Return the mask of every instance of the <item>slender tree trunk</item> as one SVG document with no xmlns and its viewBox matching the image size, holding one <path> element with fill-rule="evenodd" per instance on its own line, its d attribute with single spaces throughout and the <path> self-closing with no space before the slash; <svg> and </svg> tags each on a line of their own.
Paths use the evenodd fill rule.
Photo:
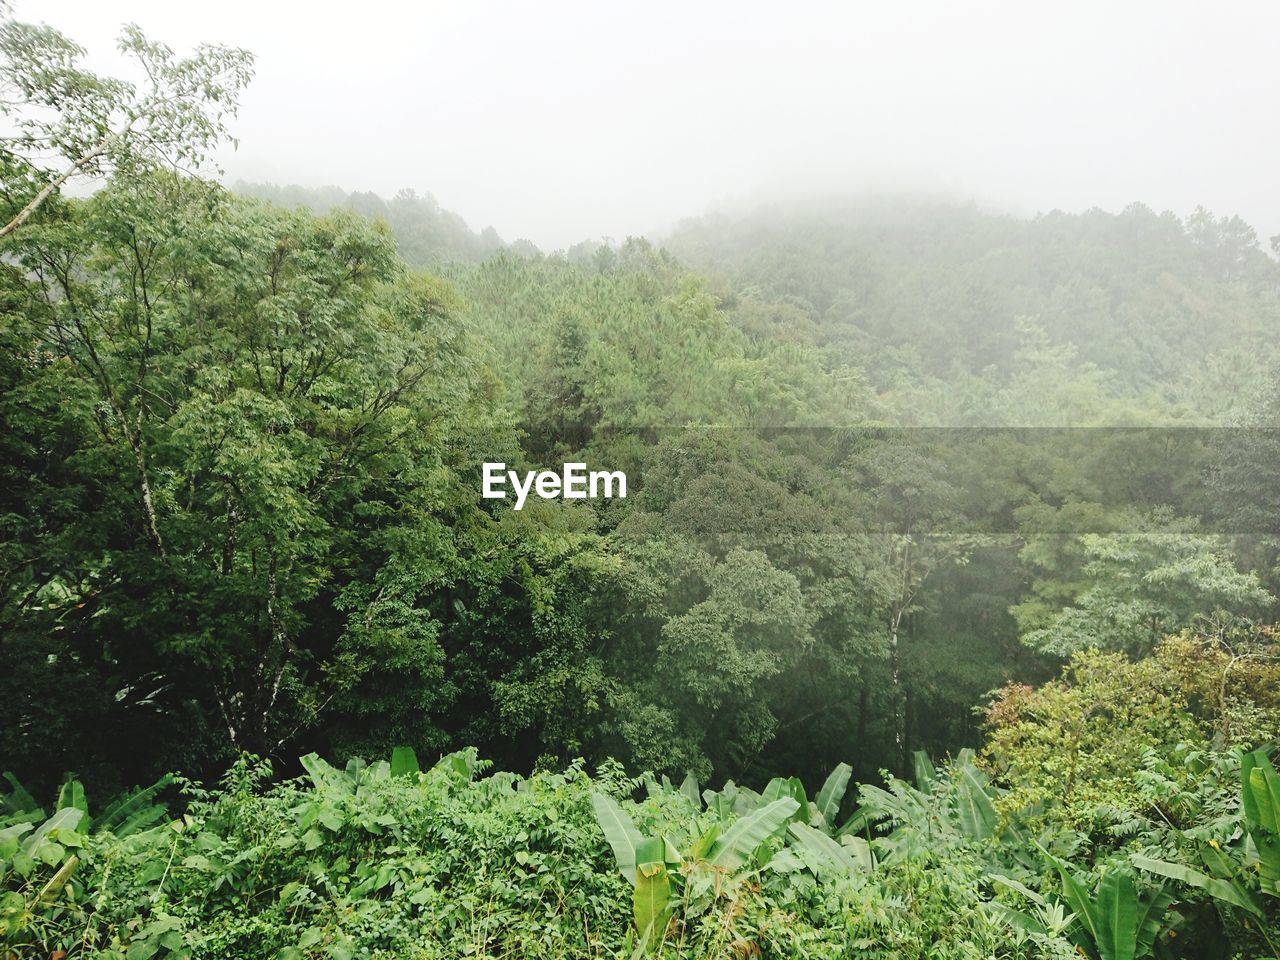
<svg viewBox="0 0 1280 960">
<path fill-rule="evenodd" d="M 126 426 L 123 431 L 132 450 L 139 471 L 143 518 L 148 535 L 162 559 L 167 559 L 167 552 L 158 525 L 158 519 L 150 486 L 142 428 L 143 407 L 140 401 L 136 429 L 131 437 Z"/>
<path fill-rule="evenodd" d="M 903 690 L 904 698 L 904 711 L 902 733 L 902 755 L 901 759 L 903 776 L 909 776 L 911 772 L 910 758 L 913 749 L 912 732 L 915 725 L 915 706 L 913 692 L 908 684 Z"/>
<path fill-rule="evenodd" d="M 230 478 L 224 478 L 224 497 L 227 514 L 227 526 L 223 544 L 222 563 L 222 576 L 228 576 L 232 573 L 234 566 L 234 557 L 237 535 L 237 523 L 238 517 Z"/>
<path fill-rule="evenodd" d="M 867 731 L 869 708 L 869 689 L 864 681 L 860 691 L 857 730 L 857 744 L 860 755 L 867 741 Z"/>
<path fill-rule="evenodd" d="M 59 190 L 70 178 L 81 172 L 106 151 L 108 141 L 104 139 L 78 159 L 62 173 L 43 187 L 29 203 L 10 221 L 0 229 L 0 240 L 12 233 L 32 216 L 52 194 Z"/>
<path fill-rule="evenodd" d="M 891 695 L 892 699 L 891 714 L 894 743 L 894 765 L 899 776 L 903 775 L 905 768 L 905 720 L 901 674 L 901 661 L 899 645 L 900 628 L 903 611 L 902 607 L 895 607 L 891 615 L 890 634 Z"/>
</svg>

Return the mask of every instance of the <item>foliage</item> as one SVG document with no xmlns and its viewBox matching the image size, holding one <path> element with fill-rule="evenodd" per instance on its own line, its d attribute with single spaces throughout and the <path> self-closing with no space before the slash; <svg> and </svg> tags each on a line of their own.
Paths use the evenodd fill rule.
<svg viewBox="0 0 1280 960">
<path fill-rule="evenodd" d="M 1006 811 L 1051 804 L 1061 808 L 1069 822 L 1083 826 L 1098 808 L 1138 811 L 1147 803 L 1133 774 L 1149 750 L 1166 757 L 1182 744 L 1197 743 L 1204 747 L 1256 746 L 1273 741 L 1278 731 L 1276 689 L 1247 669 L 1236 671 L 1235 658 L 1218 645 L 1186 635 L 1161 643 L 1152 657 L 1131 662 L 1119 654 L 1084 652 L 1072 658 L 1061 680 L 1034 688 L 1014 684 L 1001 690 L 985 713 L 991 732 L 984 756 L 997 780 L 1014 787 L 1004 804 Z"/>
<path fill-rule="evenodd" d="M 1270 754 L 1280 733 L 1280 666 L 1272 623 L 1280 584 L 1274 505 L 1278 268 L 1239 218 L 1158 214 L 1146 208 L 1021 219 L 938 203 L 844 204 L 706 217 L 654 241 L 591 242 L 551 255 L 471 229 L 429 197 L 244 185 L 232 193 L 192 172 L 227 133 L 252 62 L 244 51 L 205 46 L 186 59 L 128 27 L 121 43 L 148 79 L 139 87 L 87 71 L 81 49 L 54 29 L 4 21 L 0 50 L 0 440 L 0 761 L 17 771 L 0 806 L 0 952 L 72 958 L 634 957 L 1239 958 L 1275 954 L 1280 794 Z M 531 503 L 520 513 L 478 497 L 480 463 L 529 468 L 581 461 L 629 473 L 626 500 Z M 173 771 L 177 777 L 121 797 L 92 818 L 88 801 Z M 63 197 L 63 183 L 103 174 L 92 196 Z"/>
<path fill-rule="evenodd" d="M 527 777 L 488 771 L 473 750 L 450 754 L 423 771 L 401 750 L 392 760 L 334 767 L 313 754 L 302 759 L 305 778 L 273 783 L 269 765 L 243 757 L 214 791 L 186 783 L 184 816 L 129 835 L 75 828 L 84 812 L 69 806 L 39 829 L 40 884 L 11 871 L 3 881 L 7 944 L 77 957 L 189 957 L 302 958 L 488 955 L 721 957 L 725 956 L 852 957 L 1066 957 L 1077 946 L 1096 960 L 1146 957 L 1157 938 L 1173 951 L 1170 904 L 1195 897 L 1195 884 L 1148 887 L 1112 860 L 1091 873 L 1048 852 L 1028 861 L 1036 846 L 990 817 L 972 818 L 975 795 L 998 796 L 967 757 L 933 770 L 919 789 L 891 780 L 888 791 L 862 786 L 862 807 L 845 826 L 867 832 L 859 859 L 848 833 L 833 841 L 822 809 L 846 778 L 841 769 L 802 807 L 789 781 L 775 780 L 759 794 L 729 785 L 698 797 L 696 785 L 627 778 L 615 764 L 590 777 L 579 764 Z"/>
<path fill-rule="evenodd" d="M 140 90 L 134 83 L 93 73 L 81 65 L 86 51 L 60 32 L 44 24 L 34 25 L 7 18 L 7 9 L 0 9 L 0 111 L 7 129 L 0 155 L 0 239 L 18 229 L 70 179 L 120 170 L 132 175 L 157 166 L 185 169 L 199 166 L 217 144 L 228 138 L 227 121 L 235 115 L 239 94 L 251 79 L 253 58 L 247 51 L 216 45 L 201 45 L 188 57 L 178 57 L 171 48 L 147 38 L 135 24 L 124 28 L 119 43 L 119 52 L 135 63 L 146 81 Z"/>
</svg>

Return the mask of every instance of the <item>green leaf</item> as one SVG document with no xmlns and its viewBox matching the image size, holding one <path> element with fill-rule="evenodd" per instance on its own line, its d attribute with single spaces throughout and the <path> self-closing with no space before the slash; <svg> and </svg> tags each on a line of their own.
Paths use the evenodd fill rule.
<svg viewBox="0 0 1280 960">
<path fill-rule="evenodd" d="M 1073 869 L 1068 863 L 1051 854 L 1038 844 L 1035 845 L 1048 863 L 1053 866 L 1058 873 L 1063 885 L 1064 898 L 1074 913 L 1088 935 L 1090 943 L 1097 944 L 1099 940 L 1099 924 L 1097 915 L 1089 893 L 1074 874 Z"/>
<path fill-rule="evenodd" d="M 29 836 L 22 842 L 21 849 L 29 854 L 33 855 L 49 834 L 54 831 L 76 831 L 85 818 L 85 814 L 77 808 L 65 808 L 59 810 L 42 824 Z"/>
<path fill-rule="evenodd" d="M 390 772 L 393 777 L 404 777 L 416 774 L 420 771 L 419 763 L 413 748 L 408 746 L 398 746 L 393 748 L 390 765 Z"/>
<path fill-rule="evenodd" d="M 1183 864 L 1159 860 L 1140 855 L 1135 855 L 1130 858 L 1135 867 L 1182 883 L 1203 890 L 1216 899 L 1240 908 L 1255 916 L 1262 917 L 1262 910 L 1253 900 L 1246 888 L 1236 881 L 1211 876 Z"/>
<path fill-rule="evenodd" d="M 711 859 L 715 865 L 732 870 L 739 869 L 747 863 L 760 845 L 786 825 L 798 808 L 798 802 L 792 797 L 784 797 L 773 801 L 740 818 L 721 834 L 712 850 Z"/>
<path fill-rule="evenodd" d="M 937 777 L 936 768 L 925 751 L 914 751 L 912 755 L 913 774 L 916 786 L 922 791 L 931 792 Z"/>
<path fill-rule="evenodd" d="M 990 874 L 989 879 L 995 884 L 1001 885 L 1016 892 L 1027 899 L 1040 906 L 1045 906 L 1047 902 L 1043 896 L 1016 880 L 1000 874 Z"/>
<path fill-rule="evenodd" d="M 1034 917 L 998 901 L 989 901 L 981 904 L 983 910 L 1012 927 L 1031 933 L 1047 936 L 1049 931 L 1041 922 Z"/>
<path fill-rule="evenodd" d="M 636 929 L 645 948 L 650 950 L 661 941 L 670 918 L 671 882 L 665 861 L 666 841 L 661 838 L 650 838 L 642 841 L 636 851 L 637 863 L 633 894 L 633 916 Z"/>
<path fill-rule="evenodd" d="M 56 873 L 44 886 L 36 897 L 34 903 L 37 909 L 51 905 L 67 883 L 79 862 L 78 857 L 73 855 L 67 859 Z"/>
<path fill-rule="evenodd" d="M 1241 797 L 1246 823 L 1251 825 L 1258 822 L 1258 807 L 1251 788 L 1251 773 L 1260 760 L 1266 763 L 1267 757 L 1263 751 L 1254 751 L 1241 754 Z"/>
<path fill-rule="evenodd" d="M 875 866 L 875 860 L 869 842 L 862 837 L 850 834 L 840 836 L 838 842 L 848 850 L 858 864 L 865 870 L 872 870 Z"/>
<path fill-rule="evenodd" d="M 701 835 L 691 848 L 690 859 L 694 861 L 699 861 L 707 858 L 721 832 L 722 827 L 721 823 L 715 823 Z"/>
<path fill-rule="evenodd" d="M 88 804 L 83 785 L 77 780 L 69 780 L 60 787 L 57 803 L 57 809 L 71 808 L 78 809 L 88 817 Z"/>
<path fill-rule="evenodd" d="M 1140 899 L 1137 918 L 1136 957 L 1145 957 L 1150 953 L 1159 935 L 1164 927 L 1163 921 L 1164 915 L 1177 898 L 1174 892 L 1166 885 L 1161 885 Z"/>
<path fill-rule="evenodd" d="M 346 775 L 333 767 L 313 752 L 302 757 L 299 761 L 310 777 L 316 789 L 320 791 L 336 790 L 338 792 L 348 794 L 354 793 L 355 785 Z"/>
<path fill-rule="evenodd" d="M 816 800 L 818 812 L 829 827 L 834 825 L 853 770 L 849 764 L 841 762 L 829 774 L 817 795 Z"/>
<path fill-rule="evenodd" d="M 631 819 L 612 798 L 605 794 L 597 793 L 592 795 L 592 805 L 598 822 L 614 854 L 619 870 L 628 881 L 634 884 L 636 879 L 636 852 L 643 839 Z"/>
<path fill-rule="evenodd" d="M 1255 813 L 1254 820 L 1258 825 L 1272 833 L 1280 834 L 1280 778 L 1267 762 L 1265 766 L 1260 764 L 1251 769 L 1248 782 L 1250 792 L 1253 798 Z"/>
<path fill-rule="evenodd" d="M 1252 825 L 1261 823 L 1261 813 L 1253 785 L 1253 774 L 1255 770 L 1263 771 L 1265 783 L 1265 771 L 1270 770 L 1274 773 L 1274 769 L 1265 750 L 1257 750 L 1241 755 L 1241 766 L 1242 804 L 1245 812 L 1246 822 Z"/>
<path fill-rule="evenodd" d="M 807 824 L 800 822 L 793 822 L 788 825 L 788 830 L 802 848 L 820 860 L 839 871 L 858 872 L 862 866 L 847 848 L 827 834 Z"/>
<path fill-rule="evenodd" d="M 2 810 L 8 813 L 17 813 L 38 810 L 38 806 L 32 796 L 23 786 L 12 772 L 6 770 L 2 776 L 11 786 L 11 793 L 4 800 Z"/>
<path fill-rule="evenodd" d="M 967 765 L 959 768 L 959 776 L 956 800 L 957 813 L 961 828 L 966 835 L 975 839 L 987 839 L 995 835 L 999 821 L 999 816 L 991 799 L 987 792 L 989 786 L 974 767 Z"/>
<path fill-rule="evenodd" d="M 797 777 L 790 777 L 787 782 L 790 789 L 790 796 L 797 802 L 797 808 L 792 817 L 793 820 L 806 823 L 810 820 L 809 807 L 809 801 L 802 781 Z"/>
<path fill-rule="evenodd" d="M 692 772 L 688 772 L 681 784 L 679 789 L 681 793 L 688 797 L 696 809 L 700 810 L 702 806 L 701 797 L 698 783 Z"/>
<path fill-rule="evenodd" d="M 1242 757 L 1243 798 L 1249 835 L 1257 852 L 1262 891 L 1280 897 L 1280 779 L 1265 752 L 1255 751 Z"/>
<path fill-rule="evenodd" d="M 1096 893 L 1097 919 L 1097 947 L 1102 960 L 1135 960 L 1138 930 L 1138 901 L 1136 889 L 1132 878 L 1127 872 L 1113 869 L 1107 871 L 1103 876 Z"/>
<path fill-rule="evenodd" d="M 775 777 L 768 782 L 765 787 L 760 796 L 761 801 L 766 804 L 774 801 L 782 797 L 790 795 L 790 786 L 787 778 L 779 777 Z"/>
<path fill-rule="evenodd" d="M 156 795 L 173 781 L 170 776 L 165 776 L 150 786 L 121 795 L 106 807 L 94 823 L 95 830 L 109 831 L 119 837 L 129 836 L 153 826 L 166 816 L 168 810 L 162 805 L 152 803 Z"/>
<path fill-rule="evenodd" d="M 661 863 L 666 863 L 666 849 L 667 845 L 665 839 L 661 837 L 643 838 L 637 846 L 635 852 L 637 866 L 644 864 Z"/>
</svg>

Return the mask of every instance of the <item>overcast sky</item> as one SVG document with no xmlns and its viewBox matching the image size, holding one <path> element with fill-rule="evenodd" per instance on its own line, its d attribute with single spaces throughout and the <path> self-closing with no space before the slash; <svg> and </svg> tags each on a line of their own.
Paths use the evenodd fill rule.
<svg viewBox="0 0 1280 960">
<path fill-rule="evenodd" d="M 110 69 L 120 22 L 132 19 L 154 37 L 181 49 L 203 40 L 246 46 L 258 56 L 257 74 L 234 125 L 241 147 L 221 159 L 228 181 L 241 178 L 392 193 L 404 186 L 431 193 L 477 228 L 492 224 L 508 241 L 523 236 L 548 249 L 589 237 L 651 233 L 731 199 L 872 188 L 940 190 L 1028 214 L 1047 209 L 1120 208 L 1135 200 L 1185 215 L 1197 205 L 1246 217 L 1264 237 L 1280 230 L 1280 125 L 1277 121 L 1277 71 L 1280 67 L 1280 5 L 1271 0 L 1212 2 L 864 2 L 637 0 L 486 2 L 300 2 L 229 0 L 198 4 L 167 0 L 15 0 L 18 17 L 46 20 L 90 49 L 95 67 Z"/>
</svg>

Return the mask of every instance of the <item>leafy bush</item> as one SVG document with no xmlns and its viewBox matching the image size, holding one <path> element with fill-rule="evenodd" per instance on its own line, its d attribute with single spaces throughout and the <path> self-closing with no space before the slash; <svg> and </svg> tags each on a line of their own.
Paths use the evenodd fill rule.
<svg viewBox="0 0 1280 960">
<path fill-rule="evenodd" d="M 473 750 L 454 753 L 422 772 L 412 750 L 396 749 L 391 760 L 334 767 L 313 754 L 303 758 L 304 778 L 277 782 L 268 763 L 242 756 L 215 790 L 180 781 L 186 813 L 171 821 L 154 799 L 165 783 L 124 796 L 92 820 L 82 788 L 68 781 L 50 818 L 14 780 L 0 824 L 0 937 L 19 956 L 137 960 L 215 957 L 309 960 L 354 958 L 545 957 L 1045 958 L 1084 955 L 1097 960 L 1203 956 L 1208 944 L 1231 944 L 1237 957 L 1276 949 L 1280 782 L 1266 753 L 1213 752 L 1182 746 L 1167 759 L 1149 749 L 1131 783 L 1150 817 L 1100 804 L 1088 820 L 1107 827 L 1091 838 L 1062 819 L 1063 807 L 1008 812 L 1018 791 L 993 784 L 967 752 L 938 768 L 918 754 L 915 785 L 893 778 L 849 792 L 849 767 L 839 765 L 811 797 L 795 778 L 773 780 L 760 792 L 734 784 L 701 791 L 691 775 L 679 786 L 606 763 L 592 777 L 579 762 L 526 777 L 489 771 Z M 851 814 L 841 818 L 846 792 L 857 799 Z"/>
</svg>

